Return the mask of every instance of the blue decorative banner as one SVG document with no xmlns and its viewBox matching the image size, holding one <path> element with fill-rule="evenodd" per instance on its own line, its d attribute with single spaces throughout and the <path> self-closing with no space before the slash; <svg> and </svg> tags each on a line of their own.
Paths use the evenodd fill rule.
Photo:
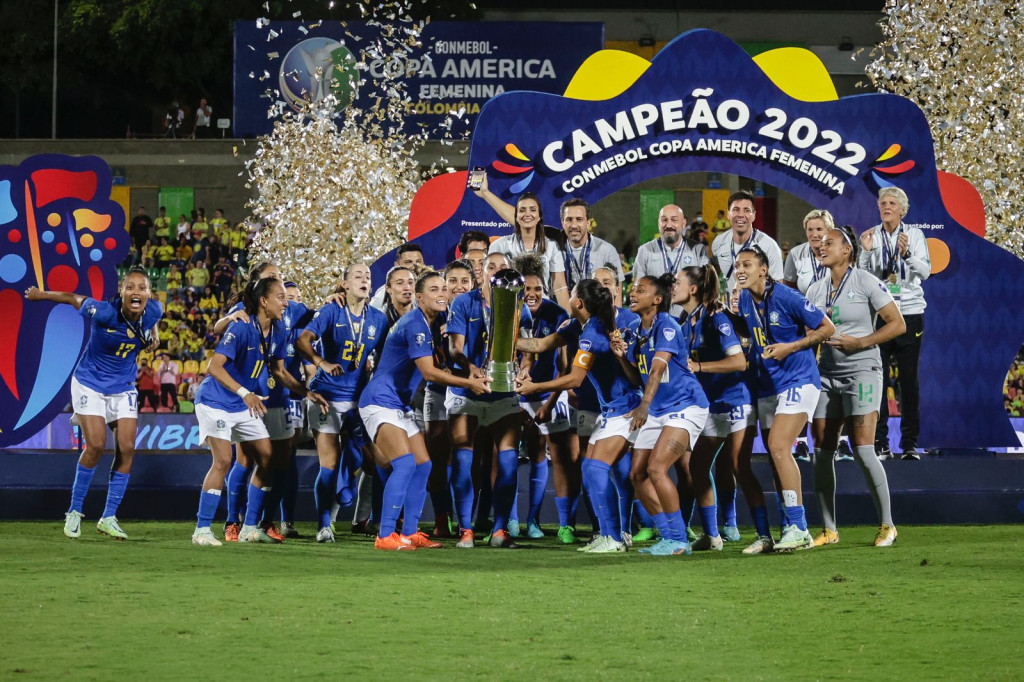
<svg viewBox="0 0 1024 682">
<path fill-rule="evenodd" d="M 881 186 L 897 185 L 909 194 L 910 208 L 904 223 L 924 230 L 932 259 L 932 276 L 923 284 L 928 303 L 921 366 L 921 447 L 1017 447 L 1018 441 L 1003 408 L 1002 384 L 1024 336 L 1024 295 L 1017 284 L 1024 276 L 1024 263 L 983 238 L 984 220 L 977 194 L 965 180 L 937 171 L 932 138 L 923 112 L 910 100 L 885 93 L 838 98 L 822 64 L 808 51 L 788 47 L 751 58 L 735 42 L 711 30 L 694 30 L 677 37 L 650 62 L 621 52 L 601 51 L 584 63 L 564 96 L 515 91 L 497 96 L 482 109 L 472 136 L 469 167 L 488 167 L 490 189 L 507 200 L 528 189 L 538 195 L 549 224 L 556 224 L 559 204 L 570 195 L 593 202 L 643 181 L 685 172 L 729 173 L 771 184 L 833 214 L 839 224 L 850 224 L 862 231 L 880 223 L 876 195 Z M 480 198 L 443 176 L 424 184 L 414 202 L 410 225 L 428 264 L 444 265 L 463 231 L 478 228 L 496 235 L 511 231 Z M 449 206 L 448 214 L 425 221 L 416 207 Z M 388 253 L 373 266 L 374 281 L 380 281 L 395 257 Z"/>
<path fill-rule="evenodd" d="M 235 22 L 234 133 L 236 137 L 270 134 L 273 122 L 266 112 L 277 100 L 296 110 L 303 100 L 317 100 L 332 92 L 344 103 L 352 102 L 349 81 L 366 81 L 356 89 L 355 105 L 366 109 L 375 97 L 393 97 L 372 85 L 397 68 L 407 84 L 406 134 L 418 134 L 425 130 L 430 138 L 443 137 L 448 128 L 443 124 L 450 113 L 462 117 L 457 132 L 468 130 L 484 103 L 495 95 L 514 90 L 562 93 L 573 75 L 589 54 L 603 47 L 604 31 L 602 23 L 492 22 L 431 22 L 423 27 L 418 46 L 400 60 L 389 55 L 379 58 L 363 57 L 362 53 L 380 34 L 380 26 L 365 22 L 322 22 L 313 27 L 299 21 L 275 22 L 268 26 L 249 21 Z M 356 71 L 357 61 L 366 61 L 369 71 Z M 268 99 L 267 90 L 276 91 Z"/>
</svg>

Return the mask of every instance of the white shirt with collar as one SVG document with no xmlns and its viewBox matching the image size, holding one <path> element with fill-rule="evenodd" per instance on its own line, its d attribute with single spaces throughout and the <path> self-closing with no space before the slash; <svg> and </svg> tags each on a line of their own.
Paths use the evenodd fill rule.
<svg viewBox="0 0 1024 682">
<path fill-rule="evenodd" d="M 904 315 L 923 314 L 927 305 L 922 284 L 931 274 L 930 256 L 925 235 L 919 228 L 909 227 L 901 222 L 890 237 L 881 224 L 871 228 L 873 248 L 869 251 L 862 249 L 857 264 L 886 283 Z M 908 252 L 905 258 L 900 255 L 896 255 L 895 272 L 892 271 L 892 263 L 886 263 L 886 245 L 887 241 L 895 249 L 898 237 L 901 232 L 908 236 Z M 889 280 L 891 274 L 895 276 L 896 282 L 892 284 Z"/>
<path fill-rule="evenodd" d="M 566 268 L 567 283 L 572 276 L 574 283 L 580 279 L 591 278 L 596 270 L 603 267 L 610 262 L 614 267 L 618 281 L 622 282 L 623 276 L 621 261 L 618 251 L 611 243 L 590 234 L 587 243 L 579 249 L 575 249 L 567 242 L 563 253 L 568 255 L 570 259 Z M 586 244 L 590 244 L 589 258 L 585 259 L 586 272 L 579 276 L 574 267 L 573 262 L 580 263 L 584 261 L 583 252 L 588 248 Z"/>
<path fill-rule="evenodd" d="M 640 246 L 632 270 L 634 283 L 642 277 L 657 277 L 669 271 L 668 263 L 675 265 L 673 274 L 686 267 L 693 266 L 700 266 L 708 263 L 709 259 L 705 245 L 681 239 L 675 248 L 668 248 L 659 237 Z M 666 265 L 666 256 L 669 261 Z"/>
<path fill-rule="evenodd" d="M 743 248 L 743 244 L 734 244 L 733 239 L 733 229 L 730 229 L 717 236 L 712 245 L 712 251 L 720 271 L 727 279 L 727 291 L 731 293 L 735 289 L 734 256 Z M 752 228 L 752 236 L 747 238 L 750 244 L 755 245 L 762 249 L 768 257 L 769 274 L 775 281 L 782 281 L 784 273 L 781 249 L 775 240 L 763 232 Z"/>
</svg>

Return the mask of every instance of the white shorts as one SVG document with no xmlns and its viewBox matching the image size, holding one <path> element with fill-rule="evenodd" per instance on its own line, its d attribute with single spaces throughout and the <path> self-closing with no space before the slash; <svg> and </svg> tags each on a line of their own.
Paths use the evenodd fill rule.
<svg viewBox="0 0 1024 682">
<path fill-rule="evenodd" d="M 289 417 L 292 428 L 300 430 L 304 428 L 305 424 L 306 409 L 305 400 L 301 399 L 293 399 L 289 398 L 288 403 Z"/>
<path fill-rule="evenodd" d="M 883 395 L 882 377 L 879 373 L 867 372 L 853 376 L 840 378 L 821 378 L 822 388 L 814 414 L 815 419 L 840 419 L 851 416 L 859 416 L 877 412 Z"/>
<path fill-rule="evenodd" d="M 591 411 L 575 409 L 573 410 L 574 416 L 571 421 L 575 426 L 578 437 L 589 438 L 596 430 L 598 421 L 601 417 L 600 413 Z"/>
<path fill-rule="evenodd" d="M 541 434 L 546 435 L 561 433 L 570 430 L 571 424 L 569 417 L 569 408 L 567 395 L 563 392 L 556 401 L 549 415 L 548 421 L 544 423 L 535 423 L 538 430 Z M 519 403 L 531 418 L 535 417 L 538 411 L 546 401 L 540 400 Z"/>
<path fill-rule="evenodd" d="M 708 417 L 708 409 L 691 405 L 680 411 L 675 411 L 659 416 L 649 416 L 644 425 L 640 430 L 633 447 L 638 450 L 652 450 L 664 428 L 685 429 L 689 435 L 689 446 L 691 450 L 703 429 Z"/>
<path fill-rule="evenodd" d="M 423 408 L 423 418 L 424 422 L 430 422 L 447 421 L 448 415 L 445 405 L 446 399 L 446 392 L 437 392 L 427 389 L 425 393 Z"/>
<path fill-rule="evenodd" d="M 248 410 L 240 412 L 229 412 L 202 404 L 195 404 L 195 412 L 199 425 L 199 444 L 206 444 L 207 438 L 216 438 L 236 443 L 265 439 L 270 439 L 267 427 L 262 419 L 252 416 Z"/>
<path fill-rule="evenodd" d="M 702 435 L 713 438 L 725 438 L 732 434 L 756 425 L 757 419 L 752 404 L 738 405 L 728 412 L 710 413 L 703 429 Z"/>
<path fill-rule="evenodd" d="M 410 438 L 421 432 L 415 421 L 415 414 L 411 409 L 403 410 L 372 405 L 359 409 L 359 414 L 365 426 L 367 435 L 371 441 L 376 441 L 377 433 L 381 426 L 387 424 L 404 429 Z"/>
<path fill-rule="evenodd" d="M 444 405 L 449 417 L 460 415 L 465 415 L 478 418 L 478 426 L 489 426 L 508 416 L 520 414 L 521 410 L 518 396 L 513 395 L 504 397 L 492 402 L 487 402 L 467 397 L 455 395 L 449 389 Z"/>
<path fill-rule="evenodd" d="M 595 429 L 591 435 L 588 443 L 593 444 L 605 439 L 618 436 L 624 438 L 632 445 L 636 440 L 639 430 L 633 431 L 630 428 L 632 417 L 623 416 L 609 417 L 601 416 L 598 420 Z"/>
<path fill-rule="evenodd" d="M 804 414 L 809 421 L 817 406 L 820 389 L 810 384 L 788 389 L 780 394 L 759 399 L 757 406 L 761 429 L 770 429 L 774 421 L 774 417 L 779 414 Z"/>
<path fill-rule="evenodd" d="M 314 402 L 307 400 L 307 412 L 310 429 L 316 432 L 335 434 L 342 434 L 347 414 L 356 412 L 356 404 L 351 401 L 330 401 L 330 409 L 325 411 Z"/>
<path fill-rule="evenodd" d="M 73 412 L 77 415 L 99 416 L 104 418 L 106 423 L 112 423 L 122 418 L 137 419 L 138 394 L 134 389 L 118 394 L 102 394 L 80 383 L 77 378 L 72 377 L 71 386 L 72 404 Z"/>
<path fill-rule="evenodd" d="M 289 412 L 286 407 L 273 407 L 268 409 L 263 418 L 269 436 L 271 440 L 283 440 L 290 439 L 294 434 L 294 429 L 291 424 L 291 420 Z"/>
</svg>

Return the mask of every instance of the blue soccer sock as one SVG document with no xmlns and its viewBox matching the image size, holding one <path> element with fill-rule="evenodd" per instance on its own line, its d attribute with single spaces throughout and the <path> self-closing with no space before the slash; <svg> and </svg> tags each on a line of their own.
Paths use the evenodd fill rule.
<svg viewBox="0 0 1024 682">
<path fill-rule="evenodd" d="M 763 505 L 759 506 L 751 506 L 750 511 L 754 525 L 756 534 L 760 537 L 767 537 L 771 536 L 770 525 L 766 506 Z"/>
<path fill-rule="evenodd" d="M 272 488 L 270 486 L 264 487 L 258 487 L 250 483 L 248 487 L 248 501 L 246 509 L 244 524 L 246 526 L 254 526 L 259 524 L 264 506 L 265 498 Z"/>
<path fill-rule="evenodd" d="M 123 498 L 130 477 L 130 473 L 123 473 L 111 470 L 109 476 L 107 497 L 103 517 L 116 516 L 118 508 Z"/>
<path fill-rule="evenodd" d="M 472 477 L 473 449 L 459 449 L 455 452 L 451 478 L 452 486 L 454 492 L 455 502 L 459 525 L 462 530 L 472 530 L 472 517 L 474 498 L 474 491 Z"/>
<path fill-rule="evenodd" d="M 639 524 L 641 527 L 650 528 L 655 526 L 653 518 L 648 512 L 641 501 L 637 498 L 635 508 Z"/>
<path fill-rule="evenodd" d="M 519 508 L 519 497 L 518 485 L 513 497 L 513 502 L 510 508 L 509 515 L 509 521 L 514 521 L 518 523 L 519 521 L 518 506 Z M 518 475 L 515 477 L 518 478 Z"/>
<path fill-rule="evenodd" d="M 616 484 L 616 477 L 614 467 L 609 467 L 608 474 L 608 484 L 605 489 L 605 505 L 608 511 L 608 517 L 610 527 L 606 527 L 602 521 L 602 535 L 608 535 L 614 538 L 618 541 L 621 541 L 621 535 L 624 529 L 622 524 L 620 504 L 621 498 L 620 492 Z"/>
<path fill-rule="evenodd" d="M 683 542 L 687 542 L 686 524 L 680 509 L 675 512 L 666 512 L 669 537 L 669 539 L 675 540 Z"/>
<path fill-rule="evenodd" d="M 712 504 L 713 505 L 700 507 L 701 520 L 704 533 L 709 536 L 714 537 L 719 536 L 718 521 L 718 505 Z"/>
<path fill-rule="evenodd" d="M 391 471 L 384 485 L 379 537 L 386 538 L 396 531 L 397 522 L 405 503 L 410 481 L 415 472 L 416 464 L 412 453 L 407 453 L 391 461 Z"/>
<path fill-rule="evenodd" d="M 84 501 L 95 472 L 95 467 L 91 468 L 85 467 L 79 463 L 77 465 L 75 477 L 73 485 L 70 506 L 67 513 L 75 511 L 82 513 Z"/>
<path fill-rule="evenodd" d="M 630 477 L 632 461 L 632 451 L 627 451 L 612 468 L 612 478 L 617 494 L 618 515 L 620 530 L 624 532 L 632 532 L 632 509 L 634 498 L 634 489 Z"/>
<path fill-rule="evenodd" d="M 610 536 L 618 542 L 622 542 L 621 531 L 614 518 L 617 514 L 617 503 L 616 494 L 611 483 L 611 467 L 607 464 L 594 459 L 585 459 L 583 463 L 583 479 L 601 529 L 601 534 Z M 610 487 L 612 495 L 608 495 Z"/>
<path fill-rule="evenodd" d="M 243 466 L 236 460 L 233 464 L 225 481 L 225 486 L 227 490 L 227 523 L 238 523 L 245 504 L 244 496 L 250 469 Z"/>
<path fill-rule="evenodd" d="M 321 466 L 315 482 L 314 497 L 319 520 L 319 528 L 329 527 L 331 522 L 331 513 L 333 505 L 338 473 L 336 469 Z"/>
<path fill-rule="evenodd" d="M 207 490 L 201 491 L 197 515 L 197 529 L 206 528 L 210 527 L 218 509 L 222 495 L 222 491 L 218 489 L 214 490 Z"/>
<path fill-rule="evenodd" d="M 784 513 L 785 525 L 794 525 L 801 530 L 807 531 L 807 527 L 804 506 L 797 503 L 797 495 L 796 491 L 790 490 L 783 490 L 781 495 L 784 505 Z"/>
<path fill-rule="evenodd" d="M 415 465 L 415 469 L 410 477 L 406 495 L 402 534 L 408 536 L 419 532 L 418 526 L 426 499 L 428 480 L 432 465 L 429 460 Z"/>
<path fill-rule="evenodd" d="M 280 516 L 283 523 L 292 523 L 294 520 L 294 511 L 297 500 L 298 488 L 298 469 L 297 462 L 294 450 L 293 449 L 289 467 L 284 473 L 284 481 L 281 487 Z"/>
<path fill-rule="evenodd" d="M 549 475 L 549 468 L 547 460 L 531 463 L 530 470 L 530 501 L 527 519 L 528 523 L 535 523 L 539 525 L 540 521 L 540 512 L 546 491 Z"/>
<path fill-rule="evenodd" d="M 669 527 L 668 517 L 664 512 L 660 512 L 650 517 L 653 525 L 658 531 L 661 538 L 666 539 L 672 539 L 671 531 Z"/>
<path fill-rule="evenodd" d="M 734 488 L 732 495 L 728 496 L 726 500 L 718 500 L 719 505 L 723 507 L 726 527 L 737 527 L 737 508 L 736 504 L 737 498 L 737 492 Z"/>
<path fill-rule="evenodd" d="M 494 530 L 507 530 L 507 524 L 515 497 L 516 479 L 518 464 L 518 450 L 509 449 L 498 451 L 498 471 L 493 490 L 494 512 Z"/>
<path fill-rule="evenodd" d="M 571 507 L 570 498 L 566 497 L 559 497 L 555 496 L 554 500 L 558 516 L 559 527 L 573 525 L 570 523 Z"/>
</svg>

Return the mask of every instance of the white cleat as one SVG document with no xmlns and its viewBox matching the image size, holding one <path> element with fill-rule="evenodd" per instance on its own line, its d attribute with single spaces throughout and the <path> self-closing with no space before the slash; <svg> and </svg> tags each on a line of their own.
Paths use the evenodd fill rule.
<svg viewBox="0 0 1024 682">
<path fill-rule="evenodd" d="M 898 535 L 896 527 L 886 524 L 882 524 L 874 540 L 874 546 L 879 547 L 888 547 L 893 545 Z"/>
<path fill-rule="evenodd" d="M 73 539 L 79 538 L 81 534 L 81 521 L 84 516 L 81 512 L 76 511 L 72 511 L 65 514 L 65 523 L 63 531 L 66 537 Z"/>
<path fill-rule="evenodd" d="M 607 553 L 624 553 L 629 550 L 624 542 L 616 541 L 610 536 L 602 536 L 597 544 L 590 549 L 588 553 L 600 554 Z"/>
<path fill-rule="evenodd" d="M 267 534 L 264 529 L 258 526 L 245 526 L 244 524 L 239 533 L 238 542 L 243 543 L 255 543 L 280 544 L 280 541 L 276 540 Z"/>
<path fill-rule="evenodd" d="M 127 535 L 120 527 L 115 516 L 102 517 L 97 524 L 97 531 L 118 540 L 127 540 Z"/>
<path fill-rule="evenodd" d="M 623 532 L 622 534 L 623 542 L 627 548 L 632 548 L 633 544 L 633 539 L 631 533 Z"/>
<path fill-rule="evenodd" d="M 335 543 L 335 535 L 329 526 L 321 528 L 317 533 L 316 538 L 317 543 Z"/>
<path fill-rule="evenodd" d="M 692 544 L 692 551 L 706 551 L 710 550 L 715 551 L 722 551 L 724 546 L 724 541 L 720 535 L 712 536 L 714 537 L 704 534 Z"/>
<path fill-rule="evenodd" d="M 794 525 L 788 525 L 783 529 L 783 533 L 779 542 L 774 544 L 774 549 L 778 551 L 788 551 L 800 549 L 808 549 L 814 547 L 814 539 L 811 533 L 807 529 L 802 530 Z"/>
<path fill-rule="evenodd" d="M 758 536 L 753 543 L 742 550 L 742 553 L 748 555 L 753 555 L 765 553 L 771 553 L 774 549 L 774 539 L 770 536 Z"/>
<path fill-rule="evenodd" d="M 590 541 L 578 548 L 577 549 L 578 552 L 587 552 L 591 551 L 591 549 L 599 544 L 604 540 L 604 536 L 592 536 Z"/>
<path fill-rule="evenodd" d="M 213 533 L 209 527 L 197 528 L 192 535 L 192 544 L 200 546 L 220 546 L 223 544 Z"/>
</svg>

